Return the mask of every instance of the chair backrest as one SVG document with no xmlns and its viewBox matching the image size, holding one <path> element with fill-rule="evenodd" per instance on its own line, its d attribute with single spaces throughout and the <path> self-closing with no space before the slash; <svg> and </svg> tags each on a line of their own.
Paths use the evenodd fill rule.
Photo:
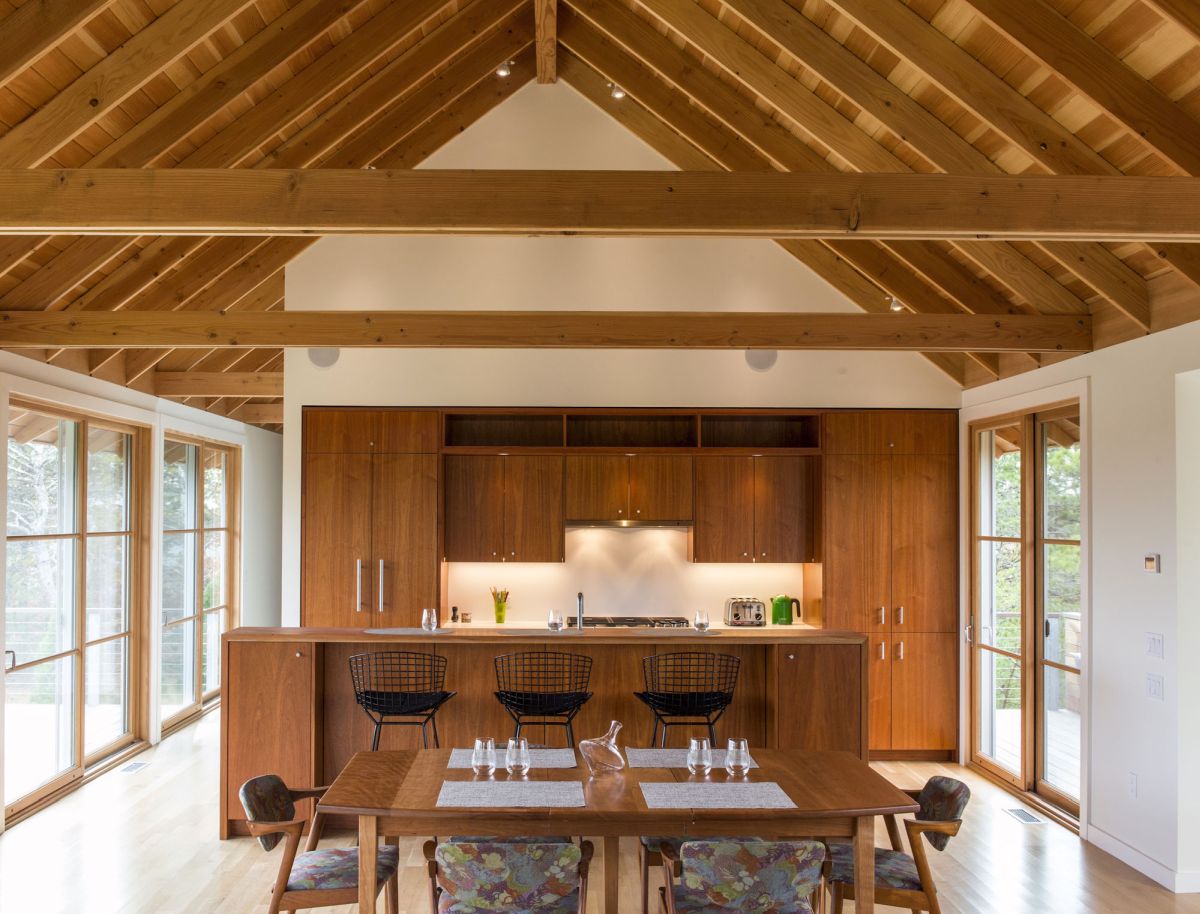
<svg viewBox="0 0 1200 914">
<path fill-rule="evenodd" d="M 952 821 L 961 819 L 970 797 L 970 789 L 966 784 L 956 779 L 944 776 L 933 776 L 927 781 L 917 798 L 920 808 L 916 816 L 917 820 L 932 821 Z M 951 836 L 946 834 L 926 832 L 925 836 L 933 847 L 941 851 L 947 846 Z"/>
<path fill-rule="evenodd" d="M 528 692 L 541 693 L 586 692 L 590 681 L 592 657 L 562 652 L 533 651 L 498 655 L 494 660 L 498 689 L 503 692 Z"/>
<path fill-rule="evenodd" d="M 439 843 L 435 853 L 438 886 L 453 898 L 478 911 L 535 911 L 542 908 L 554 908 L 580 886 L 579 866 L 582 855 L 581 849 L 573 843 L 510 843 L 486 840 L 479 842 Z"/>
<path fill-rule="evenodd" d="M 443 690 L 447 660 L 445 656 L 407 651 L 385 651 L 354 655 L 348 658 L 356 699 L 368 692 L 437 692 Z"/>
<path fill-rule="evenodd" d="M 779 909 L 805 909 L 819 886 L 825 849 L 820 841 L 742 841 L 712 840 L 685 842 L 680 849 L 681 881 L 685 887 L 702 892 L 713 906 L 754 914 Z"/>
<path fill-rule="evenodd" d="M 687 693 L 712 692 L 733 693 L 740 669 L 740 658 L 733 655 L 703 652 L 677 652 L 646 656 L 643 661 L 645 684 L 647 692 L 670 692 Z"/>
<path fill-rule="evenodd" d="M 239 790 L 239 797 L 249 822 L 283 822 L 295 819 L 295 806 L 288 788 L 277 775 L 270 774 L 253 778 L 242 784 Z M 264 850 L 271 851 L 280 840 L 280 834 L 260 835 L 258 839 Z"/>
</svg>

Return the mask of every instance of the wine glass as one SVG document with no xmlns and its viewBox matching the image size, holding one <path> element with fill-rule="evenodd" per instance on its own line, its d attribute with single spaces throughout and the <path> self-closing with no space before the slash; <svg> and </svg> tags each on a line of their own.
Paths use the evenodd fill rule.
<svg viewBox="0 0 1200 914">
<path fill-rule="evenodd" d="M 747 740 L 743 738 L 732 738 L 728 740 L 725 761 L 725 769 L 730 777 L 739 778 L 745 777 L 748 773 L 750 768 L 750 759 Z"/>
<path fill-rule="evenodd" d="M 699 632 L 708 632 L 710 625 L 709 615 L 706 609 L 698 609 L 695 613 L 693 623 L 695 630 Z"/>
<path fill-rule="evenodd" d="M 496 753 L 495 742 L 493 738 L 477 738 L 474 742 L 474 746 L 472 754 L 472 769 L 475 775 L 489 777 L 494 773 L 496 765 Z"/>
<path fill-rule="evenodd" d="M 506 760 L 506 768 L 510 775 L 520 777 L 524 776 L 529 772 L 531 765 L 531 758 L 527 738 L 510 738 L 507 745 Z"/>
<path fill-rule="evenodd" d="M 553 608 L 549 610 L 547 618 L 547 626 L 550 631 L 557 632 L 563 630 L 564 626 L 564 617 L 562 611 L 557 609 Z"/>
<path fill-rule="evenodd" d="M 422 610 L 421 627 L 425 632 L 432 632 L 437 630 L 438 626 L 437 608 L 425 608 Z"/>
<path fill-rule="evenodd" d="M 712 750 L 708 738 L 691 738 L 687 759 L 687 766 L 690 773 L 694 775 L 707 776 L 712 766 Z"/>
</svg>

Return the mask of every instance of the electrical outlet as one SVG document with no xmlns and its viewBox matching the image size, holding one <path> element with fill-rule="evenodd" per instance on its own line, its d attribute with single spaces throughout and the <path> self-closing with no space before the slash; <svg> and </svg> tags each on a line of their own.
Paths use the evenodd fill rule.
<svg viewBox="0 0 1200 914">
<path fill-rule="evenodd" d="M 1151 673 L 1146 675 L 1146 691 L 1147 697 L 1153 699 L 1161 701 L 1165 700 L 1164 691 L 1164 676 Z"/>
<path fill-rule="evenodd" d="M 1136 772 L 1129 772 L 1128 777 L 1128 787 L 1130 798 L 1137 798 L 1138 794 L 1138 777 Z"/>
<path fill-rule="evenodd" d="M 1162 659 L 1164 656 L 1164 637 L 1162 633 L 1146 632 L 1146 653 L 1150 656 Z"/>
</svg>

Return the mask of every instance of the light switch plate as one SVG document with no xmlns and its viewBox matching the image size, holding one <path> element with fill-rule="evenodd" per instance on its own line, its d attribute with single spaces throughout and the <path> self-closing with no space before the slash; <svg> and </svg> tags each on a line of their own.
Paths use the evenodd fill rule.
<svg viewBox="0 0 1200 914">
<path fill-rule="evenodd" d="M 1146 651 L 1149 656 L 1155 657 L 1160 659 L 1164 657 L 1164 636 L 1160 633 L 1150 632 L 1146 632 Z"/>
<path fill-rule="evenodd" d="M 1153 574 L 1159 574 L 1161 569 L 1160 554 L 1146 554 L 1144 557 L 1144 571 Z"/>
<path fill-rule="evenodd" d="M 1147 697 L 1159 701 L 1164 701 L 1164 676 L 1157 674 L 1147 674 L 1146 679 L 1146 689 Z"/>
</svg>

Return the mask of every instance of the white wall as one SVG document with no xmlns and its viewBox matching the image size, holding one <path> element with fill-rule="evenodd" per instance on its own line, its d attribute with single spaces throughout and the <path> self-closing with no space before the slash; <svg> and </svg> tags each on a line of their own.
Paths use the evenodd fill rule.
<svg viewBox="0 0 1200 914">
<path fill-rule="evenodd" d="M 874 406 L 957 407 L 959 388 L 919 355 L 903 353 L 784 352 L 770 372 L 752 372 L 741 352 L 518 350 L 350 350 L 330 369 L 313 368 L 303 351 L 288 351 L 285 366 L 283 585 L 284 620 L 293 625 L 299 620 L 300 411 L 303 405 L 694 406 Z M 324 238 L 286 267 L 288 309 L 757 310 L 857 311 L 853 304 L 770 241 L 706 239 L 505 238 L 439 237 Z M 526 86 L 432 156 L 424 165 L 442 168 L 567 168 L 670 169 L 669 163 L 568 86 Z"/>
<path fill-rule="evenodd" d="M 1090 612 L 1087 626 L 1090 726 L 1084 753 L 1091 761 L 1085 827 L 1086 837 L 1164 884 L 1180 890 L 1200 891 L 1200 797 L 1193 782 L 1200 757 L 1200 717 L 1195 698 L 1200 672 L 1192 660 L 1200 649 L 1200 624 L 1195 613 L 1197 588 L 1195 520 L 1200 503 L 1194 478 L 1199 437 L 1200 382 L 1180 374 L 1200 369 L 1200 325 L 1192 323 L 963 393 L 963 421 L 1009 409 L 1017 399 L 1025 405 L 1062 396 L 1053 386 L 1077 380 L 1087 388 L 1086 440 L 1090 477 Z M 1146 698 L 1146 674 L 1153 672 L 1166 676 L 1165 702 Z M 1166 635 L 1165 659 L 1148 657 L 1145 636 L 1148 631 Z M 1161 553 L 1162 573 L 1154 576 L 1141 570 L 1145 553 Z M 1177 383 L 1191 410 L 1186 423 L 1178 420 Z M 1129 773 L 1137 773 L 1138 796 L 1130 796 Z M 1185 546 L 1192 559 L 1185 571 Z"/>
</svg>

